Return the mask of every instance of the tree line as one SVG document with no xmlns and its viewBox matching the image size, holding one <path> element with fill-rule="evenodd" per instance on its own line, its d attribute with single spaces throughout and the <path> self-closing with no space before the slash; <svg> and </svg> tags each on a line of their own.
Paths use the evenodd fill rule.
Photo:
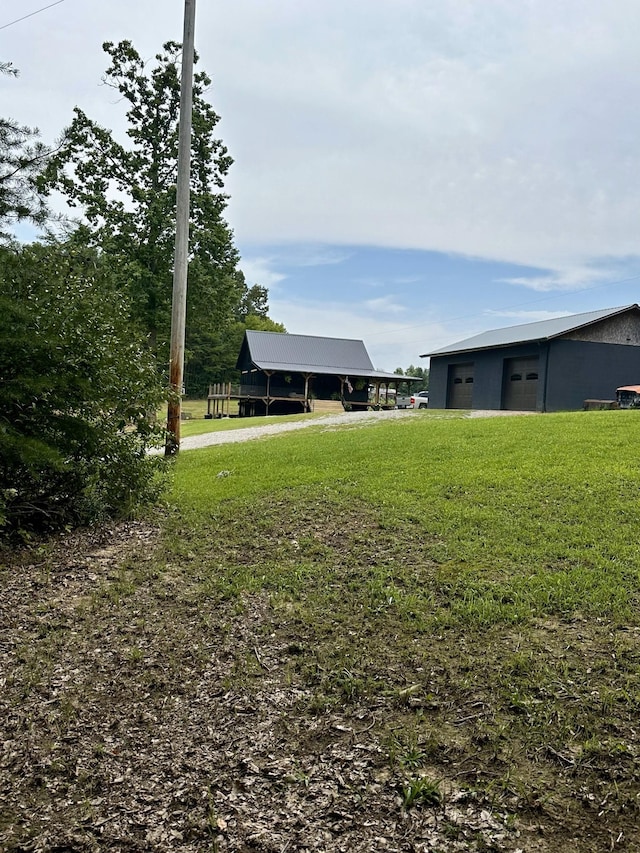
<svg viewBox="0 0 640 853">
<path fill-rule="evenodd" d="M 121 139 L 77 108 L 55 148 L 44 146 L 36 131 L 10 118 L 0 118 L 0 535 L 22 535 L 126 512 L 141 500 L 153 498 L 160 486 L 159 465 L 147 452 L 162 433 L 155 416 L 167 393 L 176 194 L 181 45 L 168 41 L 149 65 L 129 41 L 102 45 L 109 61 L 103 82 L 115 90 L 126 109 L 126 135 Z M 223 184 L 233 160 L 215 132 L 219 119 L 206 96 L 212 80 L 199 70 L 194 76 L 191 184 L 191 216 L 185 376 L 188 394 L 203 395 L 209 383 L 235 378 L 235 361 L 245 329 L 286 330 L 268 317 L 268 292 L 260 285 L 248 285 L 238 265 L 240 260 L 233 233 L 223 216 L 228 199 Z M 37 242 L 18 243 L 12 235 L 20 221 L 43 229 Z M 50 208 L 52 196 L 63 198 L 77 217 L 53 215 Z M 9 63 L 0 63 L 4 84 L 18 73 Z"/>
<path fill-rule="evenodd" d="M 400 367 L 395 369 L 394 373 L 407 376 L 416 377 L 419 381 L 411 383 L 411 390 L 416 392 L 425 390 L 429 390 L 429 368 L 416 367 L 412 363 L 408 368 L 404 369 Z"/>
</svg>

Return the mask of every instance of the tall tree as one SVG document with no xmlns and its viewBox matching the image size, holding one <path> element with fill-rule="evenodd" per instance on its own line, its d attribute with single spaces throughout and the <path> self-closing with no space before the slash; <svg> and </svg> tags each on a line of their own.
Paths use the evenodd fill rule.
<svg viewBox="0 0 640 853">
<path fill-rule="evenodd" d="M 47 215 L 42 196 L 35 184 L 35 178 L 49 152 L 48 148 L 38 140 L 38 130 L 24 126 L 12 119 L 1 117 L 0 123 L 0 241 L 5 242 L 11 238 L 7 229 L 20 220 L 28 220 L 41 225 Z M 9 63 L 0 61 L 0 74 L 15 77 L 19 72 Z"/>
<path fill-rule="evenodd" d="M 118 141 L 111 131 L 97 124 L 78 108 L 58 152 L 50 159 L 39 183 L 43 192 L 60 191 L 84 216 L 83 232 L 88 242 L 100 248 L 102 254 L 112 260 L 122 289 L 128 292 L 136 319 L 162 364 L 166 364 L 168 355 L 175 219 L 180 81 L 180 44 L 168 41 L 149 68 L 129 41 L 117 43 L 106 42 L 103 46 L 111 61 L 103 81 L 115 89 L 127 105 L 127 143 Z M 239 259 L 231 231 L 223 217 L 227 197 L 223 191 L 224 179 L 232 162 L 224 144 L 214 135 L 219 118 L 204 96 L 212 81 L 203 71 L 194 74 L 191 179 L 191 252 L 187 322 L 187 341 L 196 339 L 200 330 L 224 330 L 234 319 L 235 308 L 245 295 L 239 286 L 236 268 Z"/>
<path fill-rule="evenodd" d="M 126 296 L 119 291 L 109 258 L 88 247 L 75 233 L 70 241 L 20 246 L 8 236 L 14 223 L 22 218 L 41 224 L 47 213 L 35 177 L 49 151 L 35 139 L 35 131 L 0 117 L 0 232 L 5 238 L 0 240 L 0 540 L 7 536 L 45 530 L 131 510 L 139 501 L 156 496 L 156 463 L 146 452 L 159 436 L 154 417 L 159 403 L 166 395 L 149 352 L 131 324 Z M 0 62 L 0 73 L 14 73 L 10 65 Z"/>
<path fill-rule="evenodd" d="M 240 375 L 235 366 L 246 329 L 286 333 L 285 326 L 274 321 L 268 316 L 268 294 L 267 289 L 258 285 L 247 286 L 242 271 L 237 271 L 235 275 L 238 301 L 234 311 L 233 320 L 226 328 L 224 336 L 220 334 L 218 329 L 202 324 L 199 327 L 193 323 L 187 341 L 185 383 L 187 394 L 198 398 L 206 395 L 208 386 L 214 382 L 239 381 Z"/>
</svg>

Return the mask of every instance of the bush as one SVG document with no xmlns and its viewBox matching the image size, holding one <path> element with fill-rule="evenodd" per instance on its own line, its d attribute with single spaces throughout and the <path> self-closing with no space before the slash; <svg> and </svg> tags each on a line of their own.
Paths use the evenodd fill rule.
<svg viewBox="0 0 640 853">
<path fill-rule="evenodd" d="M 130 325 L 128 306 L 111 284 L 109 271 L 94 251 L 70 243 L 0 248 L 0 529 L 5 536 L 21 532 L 51 530 L 67 524 L 76 524 L 130 512 L 137 503 L 153 498 L 158 490 L 160 460 L 148 457 L 147 449 L 161 438 L 153 417 L 164 395 L 153 361 L 140 336 Z"/>
</svg>

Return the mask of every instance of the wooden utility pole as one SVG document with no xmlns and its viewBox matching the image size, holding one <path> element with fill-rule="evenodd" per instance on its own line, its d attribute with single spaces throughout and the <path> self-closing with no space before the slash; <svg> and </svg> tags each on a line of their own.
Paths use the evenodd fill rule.
<svg viewBox="0 0 640 853">
<path fill-rule="evenodd" d="M 189 241 L 191 148 L 195 15 L 195 0 L 185 0 L 184 27 L 182 50 L 181 88 L 179 122 L 178 159 L 176 211 L 176 228 L 174 261 L 169 379 L 171 396 L 168 405 L 165 456 L 172 456 L 178 453 L 180 445 L 181 400 L 184 369 L 184 354 Z"/>
</svg>

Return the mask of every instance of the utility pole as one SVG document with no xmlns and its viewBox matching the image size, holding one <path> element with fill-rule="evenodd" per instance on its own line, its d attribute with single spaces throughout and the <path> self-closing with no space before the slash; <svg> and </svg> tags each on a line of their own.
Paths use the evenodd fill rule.
<svg viewBox="0 0 640 853">
<path fill-rule="evenodd" d="M 184 27 L 182 50 L 181 88 L 179 122 L 178 159 L 176 210 L 176 227 L 173 282 L 170 357 L 170 399 L 168 405 L 165 456 L 173 456 L 178 453 L 180 444 L 181 399 L 183 381 L 189 240 L 191 146 L 195 16 L 195 0 L 185 0 Z"/>
</svg>

